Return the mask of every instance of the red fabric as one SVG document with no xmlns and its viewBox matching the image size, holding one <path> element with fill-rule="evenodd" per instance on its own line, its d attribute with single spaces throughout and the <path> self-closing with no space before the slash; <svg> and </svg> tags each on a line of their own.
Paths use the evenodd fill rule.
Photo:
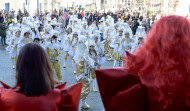
<svg viewBox="0 0 190 111">
<path fill-rule="evenodd" d="M 186 110 L 190 110 L 190 69 L 190 22 L 187 18 L 180 16 L 174 15 L 170 15 L 172 16 L 167 16 L 163 17 L 156 22 L 155 22 L 153 26 L 147 35 L 146 38 L 141 47 L 139 47 L 133 55 L 127 52 L 127 56 L 125 59 L 125 63 L 124 67 L 131 73 L 137 75 L 140 79 L 142 84 L 148 88 L 148 93 L 150 106 L 152 111 L 159 110 L 172 111 L 176 110 L 177 111 L 182 110 L 182 111 Z"/>
<path fill-rule="evenodd" d="M 47 95 L 43 95 L 39 96 L 28 97 L 23 94 L 15 92 L 15 89 L 8 89 L 0 87 L 0 111 L 64 111 L 77 111 L 78 109 L 79 102 L 80 98 L 80 94 L 82 86 L 82 83 L 79 83 L 68 87 L 64 89 L 57 89 L 57 88 L 50 90 L 50 91 Z M 60 85 L 60 87 L 64 87 L 65 83 Z"/>
<path fill-rule="evenodd" d="M 55 84 L 59 84 L 59 82 L 55 80 Z"/>
<path fill-rule="evenodd" d="M 4 88 L 12 88 L 10 86 L 6 84 L 1 81 L 0 82 Z"/>
<path fill-rule="evenodd" d="M 84 17 L 84 12 L 81 12 L 82 17 Z"/>
<path fill-rule="evenodd" d="M 62 84 L 59 84 L 59 82 L 55 80 L 55 84 L 56 84 L 55 88 L 62 89 L 66 86 L 66 82 Z M 0 80 L 1 85 L 5 88 L 11 88 L 11 86 L 10 86 L 5 83 L 1 81 Z M 20 85 L 16 86 L 19 87 L 20 87 Z"/>
<path fill-rule="evenodd" d="M 127 70 L 120 68 L 122 69 L 108 69 L 96 70 L 97 81 L 99 86 L 100 92 L 104 106 L 106 110 L 107 111 L 143 111 L 145 106 L 145 89 L 138 83 L 140 83 L 137 77 L 133 75 L 127 73 Z"/>
<path fill-rule="evenodd" d="M 78 107 L 79 103 L 82 85 L 82 83 L 78 83 L 80 84 L 76 84 L 68 87 L 62 90 L 61 91 L 61 97 L 62 95 L 61 100 L 61 104 L 59 108 L 59 111 L 78 111 Z"/>
<path fill-rule="evenodd" d="M 168 107 L 164 109 L 159 105 L 163 106 L 166 104 L 160 104 L 163 103 L 158 100 L 158 95 L 159 91 L 155 88 L 150 88 L 152 87 L 142 85 L 141 81 L 139 81 L 140 77 L 139 79 L 136 75 L 129 74 L 127 70 L 122 68 L 120 69 L 116 68 L 118 69 L 106 69 L 96 70 L 96 75 L 99 88 L 102 100 L 106 111 L 190 111 L 190 106 L 189 108 L 190 102 L 188 105 L 188 101 L 176 101 Z M 146 78 L 147 84 L 150 81 L 151 79 Z"/>
</svg>

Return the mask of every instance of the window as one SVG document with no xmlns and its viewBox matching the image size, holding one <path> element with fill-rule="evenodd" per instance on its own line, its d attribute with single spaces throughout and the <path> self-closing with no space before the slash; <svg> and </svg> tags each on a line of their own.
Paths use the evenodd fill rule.
<svg viewBox="0 0 190 111">
<path fill-rule="evenodd" d="M 5 11 L 8 12 L 9 12 L 9 3 L 5 3 Z"/>
</svg>

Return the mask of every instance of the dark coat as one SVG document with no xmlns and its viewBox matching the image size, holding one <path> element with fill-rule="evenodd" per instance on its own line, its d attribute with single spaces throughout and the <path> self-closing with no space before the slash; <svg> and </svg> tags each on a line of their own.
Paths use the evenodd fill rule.
<svg viewBox="0 0 190 111">
<path fill-rule="evenodd" d="M 7 27 L 5 23 L 0 23 L 0 36 L 5 37 L 6 37 L 6 31 Z"/>
</svg>

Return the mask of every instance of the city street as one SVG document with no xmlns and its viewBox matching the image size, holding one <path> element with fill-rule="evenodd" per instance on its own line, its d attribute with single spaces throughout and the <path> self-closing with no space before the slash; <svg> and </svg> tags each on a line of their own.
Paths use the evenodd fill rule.
<svg viewBox="0 0 190 111">
<path fill-rule="evenodd" d="M 190 51 L 190 0 L 0 0 L 0 81 L 12 87 L 8 89 L 0 85 L 0 111 L 96 111 L 139 111 L 143 110 L 158 111 L 190 111 L 190 92 L 189 88 L 190 84 L 189 80 L 190 76 L 189 71 Z M 52 87 L 59 86 L 67 82 L 64 90 Z M 79 87 L 75 87 L 78 82 L 82 82 Z M 101 70 L 97 70 L 97 75 L 93 72 L 96 68 Z M 96 80 L 96 76 L 98 78 L 99 86 Z M 15 61 L 19 56 L 19 62 Z M 55 80 L 60 84 L 54 84 Z M 15 62 L 17 62 L 17 73 Z M 41 49 L 38 45 L 42 45 Z M 48 64 L 47 60 L 51 61 Z M 17 89 L 19 84 L 19 91 Z"/>
<path fill-rule="evenodd" d="M 0 46 L 0 76 L 0 80 L 8 84 L 9 85 L 14 86 L 15 84 L 15 70 L 12 69 L 12 65 L 11 60 L 9 54 L 5 49 L 7 47 L 3 46 Z M 91 91 L 88 97 L 87 102 L 91 107 L 88 111 L 104 111 L 104 109 L 101 98 L 99 92 L 95 92 L 97 93 Z M 72 84 L 76 83 L 75 76 L 75 75 L 72 68 L 71 61 L 70 57 L 68 57 L 67 66 L 67 68 L 63 68 L 63 63 L 62 61 L 61 63 L 61 71 L 64 83 L 65 82 L 67 82 L 67 86 L 68 86 Z M 112 67 L 112 64 L 114 63 L 110 62 L 106 61 L 106 63 L 101 67 L 104 68 L 108 68 Z M 64 52 L 62 51 L 60 55 L 61 62 L 62 60 L 63 61 L 64 56 Z M 57 80 L 56 76 L 55 77 Z"/>
</svg>

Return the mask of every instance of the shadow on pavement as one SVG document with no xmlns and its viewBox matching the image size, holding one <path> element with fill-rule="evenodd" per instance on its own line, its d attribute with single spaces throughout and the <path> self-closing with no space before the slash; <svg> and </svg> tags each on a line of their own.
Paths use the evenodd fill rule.
<svg viewBox="0 0 190 111">
<path fill-rule="evenodd" d="M 6 47 L 9 45 L 2 46 L 0 43 L 0 50 L 6 50 Z"/>
</svg>

